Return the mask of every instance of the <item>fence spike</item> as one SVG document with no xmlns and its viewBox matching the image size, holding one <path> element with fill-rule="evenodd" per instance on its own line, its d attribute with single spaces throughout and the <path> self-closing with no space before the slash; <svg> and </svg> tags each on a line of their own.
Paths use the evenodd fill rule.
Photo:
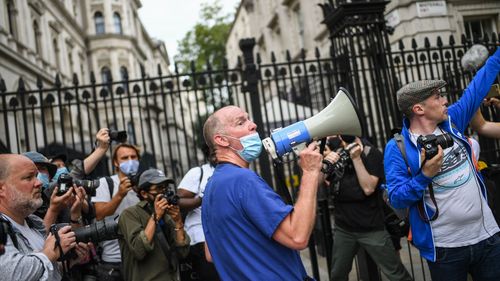
<svg viewBox="0 0 500 281">
<path fill-rule="evenodd" d="M 262 60 L 261 59 L 260 53 L 257 52 L 256 55 L 256 62 L 257 64 L 261 64 Z"/>
<path fill-rule="evenodd" d="M 449 38 L 449 44 L 450 46 L 454 46 L 455 44 L 455 40 L 453 34 L 451 34 Z"/>
<path fill-rule="evenodd" d="M 405 49 L 404 45 L 403 40 L 399 40 L 399 45 L 398 43 L 399 50 L 404 50 Z"/>
<path fill-rule="evenodd" d="M 467 44 L 468 40 L 465 34 L 461 34 L 461 44 L 465 46 Z"/>
<path fill-rule="evenodd" d="M 302 60 L 305 60 L 306 58 L 306 52 L 304 48 L 301 48 L 301 56 Z"/>
<path fill-rule="evenodd" d="M 227 58 L 223 58 L 222 64 L 222 68 L 225 70 L 229 69 L 228 68 L 228 62 Z"/>
<path fill-rule="evenodd" d="M 60 88 L 61 87 L 61 83 L 59 73 L 57 73 L 55 77 L 55 84 L 56 88 Z"/>
<path fill-rule="evenodd" d="M 488 34 L 486 32 L 483 37 L 483 41 L 485 45 L 488 45 L 489 41 L 490 41 L 489 38 Z"/>
<path fill-rule="evenodd" d="M 291 56 L 289 50 L 286 50 L 286 59 L 289 63 L 291 60 Z"/>
<path fill-rule="evenodd" d="M 90 81 L 93 86 L 96 82 L 95 75 L 93 71 L 91 71 L 90 74 Z"/>
<path fill-rule="evenodd" d="M 140 70 L 141 76 L 143 79 L 146 75 L 145 70 L 145 68 L 143 64 L 140 64 Z"/>
<path fill-rule="evenodd" d="M 430 41 L 428 37 L 425 37 L 424 40 L 424 47 L 428 49 L 429 48 L 431 47 Z"/>
<path fill-rule="evenodd" d="M 23 80 L 22 75 L 19 79 L 18 89 L 18 93 L 24 93 L 26 91 L 24 79 Z"/>
<path fill-rule="evenodd" d="M 212 66 L 209 59 L 207 59 L 206 62 L 206 68 L 209 72 L 210 71 L 212 70 Z"/>
<path fill-rule="evenodd" d="M 276 58 L 274 52 L 274 51 L 271 51 L 271 62 L 275 63 L 276 62 Z"/>
<path fill-rule="evenodd" d="M 41 90 L 42 88 L 43 90 L 43 82 L 40 75 L 37 74 L 36 84 L 37 88 Z"/>
<path fill-rule="evenodd" d="M 496 41 L 497 43 L 498 38 L 496 33 L 494 32 L 492 32 L 491 42 L 494 44 Z"/>
<path fill-rule="evenodd" d="M 441 37 L 442 36 L 437 36 L 437 46 L 439 47 L 443 47 L 443 43 Z"/>
<path fill-rule="evenodd" d="M 418 46 L 416 41 L 414 37 L 412 40 L 412 47 L 413 49 L 417 49 Z"/>
<path fill-rule="evenodd" d="M 320 52 L 318 47 L 315 47 L 315 58 L 319 59 L 320 57 Z"/>
<path fill-rule="evenodd" d="M 161 66 L 158 62 L 157 67 L 157 72 L 159 76 L 162 76 L 162 71 Z"/>
<path fill-rule="evenodd" d="M 0 74 L 0 92 L 4 93 L 5 91 L 6 93 L 6 87 L 5 82 L 2 76 Z"/>
<path fill-rule="evenodd" d="M 72 78 L 73 85 L 78 86 L 79 84 L 79 82 L 78 77 L 76 73 L 73 73 L 73 80 Z"/>
</svg>

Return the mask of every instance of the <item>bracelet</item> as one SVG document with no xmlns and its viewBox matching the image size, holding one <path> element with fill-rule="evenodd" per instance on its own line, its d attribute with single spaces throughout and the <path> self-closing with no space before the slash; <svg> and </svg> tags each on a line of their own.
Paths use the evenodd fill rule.
<svg viewBox="0 0 500 281">
<path fill-rule="evenodd" d="M 70 217 L 70 223 L 77 224 L 83 224 L 83 221 L 81 216 L 76 220 L 72 220 Z"/>
<path fill-rule="evenodd" d="M 152 214 L 151 217 L 156 224 L 157 224 L 159 220 L 157 220 L 155 214 Z"/>
<path fill-rule="evenodd" d="M 179 227 L 175 227 L 174 229 L 175 231 L 179 231 L 179 230 L 183 229 L 184 226 L 182 225 Z"/>
</svg>

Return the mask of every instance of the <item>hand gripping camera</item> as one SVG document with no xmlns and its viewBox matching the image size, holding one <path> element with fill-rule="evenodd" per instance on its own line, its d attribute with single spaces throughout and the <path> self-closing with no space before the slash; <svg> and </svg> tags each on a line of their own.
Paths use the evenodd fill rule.
<svg viewBox="0 0 500 281">
<path fill-rule="evenodd" d="M 73 185 L 74 184 L 77 186 L 81 186 L 85 189 L 86 193 L 90 195 L 91 196 L 95 195 L 95 191 L 98 187 L 100 184 L 99 180 L 85 180 L 73 179 L 70 174 L 66 173 L 60 175 L 58 179 L 57 184 L 59 188 L 56 196 L 60 196 L 65 194 Z"/>
<path fill-rule="evenodd" d="M 160 196 L 166 199 L 168 204 L 173 205 L 178 205 L 179 198 L 180 197 L 173 192 L 175 191 L 169 190 Z"/>
<path fill-rule="evenodd" d="M 430 159 L 434 157 L 438 152 L 438 144 L 444 149 L 451 147 L 454 143 L 452 136 L 448 133 L 445 133 L 441 135 L 436 135 L 432 134 L 423 136 L 423 135 L 419 136 L 416 143 L 425 149 L 425 159 Z"/>
</svg>

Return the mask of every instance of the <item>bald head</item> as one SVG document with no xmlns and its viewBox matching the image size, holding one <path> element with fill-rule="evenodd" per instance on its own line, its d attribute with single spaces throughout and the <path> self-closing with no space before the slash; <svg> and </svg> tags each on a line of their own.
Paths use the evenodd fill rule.
<svg viewBox="0 0 500 281">
<path fill-rule="evenodd" d="M 214 135 L 217 133 L 224 133 L 225 131 L 224 129 L 228 122 L 228 119 L 232 116 L 232 112 L 237 111 L 242 111 L 239 107 L 231 105 L 222 108 L 216 111 L 211 115 L 207 119 L 203 127 L 203 132 L 204 138 L 206 143 L 213 152 L 215 150 L 214 139 Z"/>
<path fill-rule="evenodd" d="M 14 163 L 30 163 L 34 165 L 33 161 L 25 156 L 17 154 L 0 154 L 0 180 L 4 180 L 10 175 L 11 171 L 11 169 Z"/>
</svg>

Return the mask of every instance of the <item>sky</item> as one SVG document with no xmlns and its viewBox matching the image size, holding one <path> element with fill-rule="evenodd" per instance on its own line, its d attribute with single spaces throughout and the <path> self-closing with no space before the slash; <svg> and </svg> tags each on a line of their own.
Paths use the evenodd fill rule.
<svg viewBox="0 0 500 281">
<path fill-rule="evenodd" d="M 184 36 L 199 20 L 201 3 L 212 3 L 216 0 L 141 0 L 142 6 L 139 10 L 139 16 L 149 35 L 154 38 L 164 41 L 171 60 L 177 52 L 177 41 L 181 40 Z M 234 13 L 240 0 L 219 0 L 223 7 L 223 14 Z"/>
</svg>

